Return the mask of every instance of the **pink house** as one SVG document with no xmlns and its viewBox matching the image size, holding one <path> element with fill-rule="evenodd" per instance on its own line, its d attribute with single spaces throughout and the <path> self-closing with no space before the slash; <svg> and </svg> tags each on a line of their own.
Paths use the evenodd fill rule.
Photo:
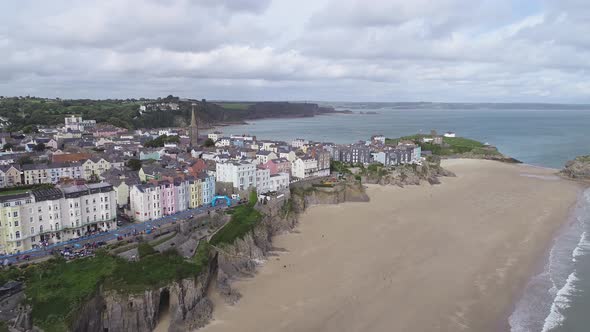
<svg viewBox="0 0 590 332">
<path fill-rule="evenodd" d="M 161 192 L 160 201 L 162 208 L 162 215 L 170 215 L 176 213 L 176 192 L 174 184 L 168 181 L 161 181 L 160 184 L 161 188 Z"/>
<path fill-rule="evenodd" d="M 278 159 L 274 159 L 267 161 L 267 162 L 260 165 L 263 168 L 269 169 L 272 175 L 280 173 L 286 173 L 290 174 L 291 172 L 291 164 L 287 159 L 283 158 L 276 158 Z"/>
</svg>

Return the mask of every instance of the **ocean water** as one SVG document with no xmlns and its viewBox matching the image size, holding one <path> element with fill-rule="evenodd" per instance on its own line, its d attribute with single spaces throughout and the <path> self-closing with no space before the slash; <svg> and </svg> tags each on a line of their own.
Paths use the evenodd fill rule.
<svg viewBox="0 0 590 332">
<path fill-rule="evenodd" d="M 441 133 L 452 130 L 461 136 L 471 138 L 497 146 L 502 152 L 526 163 L 544 167 L 561 168 L 565 161 L 582 154 L 590 154 L 590 110 L 576 110 L 484 109 L 462 110 L 438 108 L 418 109 L 399 109 L 381 105 L 376 109 L 374 105 L 354 104 L 340 104 L 336 108 L 353 110 L 354 114 L 323 115 L 311 118 L 279 119 L 272 119 L 253 121 L 246 125 L 239 125 L 220 128 L 226 134 L 249 134 L 268 139 L 278 139 L 288 141 L 298 137 L 319 141 L 338 143 L 350 143 L 360 140 L 365 140 L 375 134 L 382 134 L 388 137 L 396 137 L 420 133 L 429 133 L 432 128 Z M 360 111 L 376 111 L 376 115 L 359 114 Z"/>
<path fill-rule="evenodd" d="M 434 104 L 430 107 L 400 109 L 398 105 L 378 104 L 341 104 L 332 104 L 338 109 L 351 109 L 355 114 L 328 115 L 311 118 L 257 120 L 247 124 L 219 128 L 226 134 L 251 134 L 263 139 L 278 139 L 288 141 L 300 137 L 316 141 L 347 143 L 368 139 L 371 135 L 382 134 L 388 137 L 396 137 L 418 133 L 429 133 L 432 128 L 438 132 L 455 131 L 457 135 L 474 139 L 497 146 L 500 151 L 525 163 L 542 167 L 561 168 L 565 162 L 577 156 L 590 154 L 590 110 L 553 109 L 485 109 L 480 106 L 472 109 L 453 109 Z M 580 194 L 577 204 L 570 215 L 570 219 L 554 240 L 541 272 L 532 277 L 509 318 L 511 332 L 541 331 L 546 332 L 590 332 L 590 235 L 590 188 Z M 373 111 L 379 113 L 374 115 L 360 114 L 360 112 Z"/>
</svg>

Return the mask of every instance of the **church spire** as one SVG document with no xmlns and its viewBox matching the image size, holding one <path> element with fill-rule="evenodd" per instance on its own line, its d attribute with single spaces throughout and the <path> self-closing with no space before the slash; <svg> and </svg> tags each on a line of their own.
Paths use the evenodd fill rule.
<svg viewBox="0 0 590 332">
<path fill-rule="evenodd" d="M 196 112 L 195 108 L 196 104 L 192 102 L 192 108 L 191 121 L 189 129 L 190 137 L 190 149 L 194 148 L 198 146 L 198 129 L 196 117 Z"/>
<path fill-rule="evenodd" d="M 190 125 L 191 128 L 196 127 L 197 127 L 195 111 L 195 103 L 193 103 L 192 106 L 191 122 Z"/>
</svg>

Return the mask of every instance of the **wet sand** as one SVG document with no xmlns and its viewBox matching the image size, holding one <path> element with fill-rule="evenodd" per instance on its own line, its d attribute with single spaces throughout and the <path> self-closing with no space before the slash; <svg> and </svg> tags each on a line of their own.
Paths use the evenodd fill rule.
<svg viewBox="0 0 590 332">
<path fill-rule="evenodd" d="M 273 244 L 288 251 L 270 259 L 260 268 L 257 277 L 238 281 L 233 285 L 244 295 L 238 304 L 230 306 L 215 297 L 214 321 L 200 331 L 213 332 L 240 331 L 502 331 L 507 329 L 507 318 L 515 301 L 542 259 L 556 232 L 567 220 L 570 208 L 575 203 L 579 188 L 577 184 L 555 177 L 552 170 L 487 161 L 465 160 L 445 161 L 445 166 L 457 174 L 458 178 L 444 178 L 442 185 L 409 186 L 405 188 L 370 186 L 368 190 L 372 202 L 312 207 L 301 217 L 298 232 L 277 237 Z"/>
</svg>

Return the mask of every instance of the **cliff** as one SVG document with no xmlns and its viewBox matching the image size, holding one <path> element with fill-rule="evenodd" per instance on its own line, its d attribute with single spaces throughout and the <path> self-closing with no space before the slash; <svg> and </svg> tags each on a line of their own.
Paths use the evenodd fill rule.
<svg viewBox="0 0 590 332">
<path fill-rule="evenodd" d="M 189 331 L 204 326 L 210 319 L 212 312 L 212 304 L 206 295 L 208 287 L 216 269 L 216 260 L 212 259 L 208 267 L 198 277 L 179 280 L 157 289 L 149 289 L 139 294 L 128 294 L 113 290 L 105 290 L 101 288 L 96 295 L 85 304 L 76 315 L 77 319 L 72 323 L 71 331 L 90 332 L 121 331 L 140 332 L 154 330 L 164 310 L 169 312 L 171 324 L 168 332 Z"/>
<path fill-rule="evenodd" d="M 590 155 L 586 156 L 581 156 L 577 157 L 573 160 L 567 162 L 565 166 L 561 171 L 561 174 L 574 179 L 590 180 Z"/>
<path fill-rule="evenodd" d="M 361 179 L 363 183 L 367 183 L 385 185 L 396 185 L 402 187 L 406 185 L 419 185 L 424 181 L 433 184 L 440 184 L 439 177 L 455 177 L 454 173 L 445 169 L 441 165 L 441 159 L 436 156 L 431 156 L 421 165 L 404 165 L 396 167 L 392 169 L 378 168 L 371 166 L 361 172 Z"/>
<path fill-rule="evenodd" d="M 219 242 L 217 247 L 210 242 L 205 247 L 203 265 L 199 272 L 195 271 L 194 276 L 184 277 L 152 287 L 144 286 L 147 289 L 123 287 L 112 279 L 107 282 L 100 282 L 94 294 L 90 294 L 85 301 L 58 324 L 46 324 L 55 330 L 86 331 L 90 332 L 121 331 L 140 332 L 153 330 L 165 314 L 170 318 L 169 332 L 190 331 L 206 325 L 210 320 L 213 309 L 212 304 L 207 296 L 210 285 L 216 285 L 218 291 L 230 302 L 236 302 L 241 296 L 231 286 L 232 280 L 243 277 L 254 276 L 257 266 L 277 250 L 272 244 L 272 237 L 283 232 L 292 230 L 297 224 L 299 213 L 303 212 L 308 206 L 316 204 L 336 204 L 348 201 L 365 201 L 369 199 L 359 182 L 355 181 L 348 183 L 341 183 L 331 187 L 319 187 L 311 183 L 302 183 L 290 193 L 285 193 L 283 197 L 264 204 L 257 204 L 256 208 L 262 215 L 262 219 L 243 235 L 230 242 Z M 20 314 L 14 327 L 20 331 L 31 331 L 36 329 L 32 324 L 32 313 L 29 307 Z M 176 275 L 180 275 L 179 266 L 173 265 L 167 268 L 177 268 Z M 145 258 L 160 257 L 154 254 Z M 147 263 L 146 267 L 155 267 Z M 110 256 L 104 256 L 106 261 Z"/>
<path fill-rule="evenodd" d="M 242 296 L 231 287 L 231 281 L 237 278 L 254 275 L 258 264 L 267 259 L 277 249 L 272 246 L 272 237 L 280 233 L 291 230 L 297 225 L 298 214 L 303 212 L 309 206 L 319 204 L 337 204 L 350 201 L 368 201 L 369 199 L 361 185 L 357 182 L 351 183 L 342 183 L 333 187 L 316 187 L 310 183 L 303 184 L 292 190 L 290 197 L 280 204 L 263 206 L 265 216 L 261 223 L 245 236 L 234 243 L 218 249 L 217 289 L 229 303 L 234 303 Z"/>
</svg>

